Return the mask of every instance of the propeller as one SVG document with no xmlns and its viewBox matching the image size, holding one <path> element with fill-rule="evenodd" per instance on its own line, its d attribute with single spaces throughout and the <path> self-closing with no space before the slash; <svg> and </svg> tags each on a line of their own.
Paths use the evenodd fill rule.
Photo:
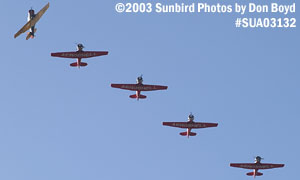
<svg viewBox="0 0 300 180">
<path fill-rule="evenodd" d="M 75 43 L 77 46 L 78 50 L 81 49 L 81 50 L 86 47 L 82 45 L 84 44 L 80 43 Z"/>
<path fill-rule="evenodd" d="M 142 76 L 144 75 L 140 74 L 142 75 L 137 78 L 137 83 L 142 83 L 143 81 L 143 77 Z"/>
<path fill-rule="evenodd" d="M 259 162 L 264 159 L 265 158 L 263 158 L 259 156 L 255 156 L 254 158 L 256 162 Z"/>
<path fill-rule="evenodd" d="M 188 120 L 192 120 L 193 122 L 194 118 L 194 116 L 191 111 L 188 117 Z"/>
</svg>

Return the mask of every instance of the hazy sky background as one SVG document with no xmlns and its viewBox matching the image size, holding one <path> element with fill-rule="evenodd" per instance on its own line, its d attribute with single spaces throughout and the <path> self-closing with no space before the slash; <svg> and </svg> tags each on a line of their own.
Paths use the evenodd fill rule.
<svg viewBox="0 0 300 180">
<path fill-rule="evenodd" d="M 38 12 L 48 1 L 42 0 L 18 1 L 2 0 L 0 8 L 2 23 L 0 32 L 2 37 L 1 46 L 0 143 L 0 179 L 7 180 L 153 180 L 162 179 L 166 180 L 201 179 L 211 180 L 238 179 L 252 179 L 245 175 L 249 170 L 230 168 L 228 163 L 253 162 L 254 156 L 259 155 L 265 158 L 263 162 L 287 164 L 284 168 L 260 171 L 265 174 L 258 179 L 271 180 L 295 179 L 299 177 L 300 150 L 299 139 L 300 114 L 299 29 L 236 29 L 233 23 L 239 14 L 118 14 L 113 7 L 119 2 L 132 2 L 128 0 L 108 0 L 104 1 L 88 0 L 68 0 L 50 1 L 50 7 L 36 26 L 37 30 L 36 39 L 25 41 L 26 33 L 14 40 L 13 35 L 26 23 L 28 10 L 32 7 Z M 84 60 L 89 66 L 79 69 L 68 66 L 76 60 L 50 57 L 51 52 L 76 50 L 75 43 L 84 43 L 86 50 L 108 50 L 110 55 Z M 144 92 L 148 99 L 138 101 L 128 98 L 133 92 L 110 88 L 110 83 L 133 83 L 140 74 L 144 74 L 144 84 L 169 85 L 168 91 Z M 185 130 L 162 126 L 162 121 L 186 121 L 190 111 L 195 115 L 195 121 L 220 123 L 218 127 L 196 130 L 197 136 L 188 139 L 178 134 Z M 264 0 L 256 1 L 243 0 L 237 2 L 273 2 Z M 150 2 L 176 2 L 176 1 L 155 0 Z M 201 1 L 215 4 L 219 0 Z M 238 0 L 228 0 L 225 4 L 232 4 Z M 195 0 L 177 1 L 178 2 L 198 2 Z M 261 16 L 276 17 L 280 16 L 267 14 Z M 296 13 L 286 17 L 296 17 Z"/>
</svg>

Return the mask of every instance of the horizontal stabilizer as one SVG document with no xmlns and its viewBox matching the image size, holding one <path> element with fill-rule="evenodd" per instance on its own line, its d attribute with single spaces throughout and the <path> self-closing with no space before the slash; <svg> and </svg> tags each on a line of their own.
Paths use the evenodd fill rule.
<svg viewBox="0 0 300 180">
<path fill-rule="evenodd" d="M 251 176 L 254 176 L 254 172 L 250 172 L 245 175 Z M 258 172 L 257 171 L 256 176 L 262 176 L 264 174 L 260 172 Z"/>
<path fill-rule="evenodd" d="M 147 97 L 144 95 L 140 95 L 139 98 L 141 99 L 145 99 Z"/>
<path fill-rule="evenodd" d="M 134 94 L 135 95 L 131 95 L 128 97 L 132 98 L 136 98 L 138 97 Z"/>
<path fill-rule="evenodd" d="M 79 66 L 77 62 L 73 62 L 75 63 L 71 63 L 70 66 L 74 67 L 78 67 Z M 87 63 L 83 62 L 82 63 L 81 61 L 80 66 L 87 66 Z"/>
<path fill-rule="evenodd" d="M 33 39 L 34 37 L 34 35 L 30 32 L 28 32 L 26 38 L 27 41 L 29 38 Z"/>
<path fill-rule="evenodd" d="M 196 136 L 197 134 L 198 133 L 190 132 L 190 136 Z"/>
<path fill-rule="evenodd" d="M 198 133 L 190 132 L 189 136 L 196 136 L 197 134 Z M 180 135 L 183 136 L 187 136 L 187 132 L 181 132 Z"/>
<path fill-rule="evenodd" d="M 257 171 L 256 176 L 262 176 L 264 174 L 260 172 L 258 172 Z"/>
<path fill-rule="evenodd" d="M 27 41 L 31 36 L 31 33 L 29 32 L 28 31 L 26 38 Z"/>
<path fill-rule="evenodd" d="M 187 134 L 187 132 L 181 132 L 180 135 L 182 136 L 186 136 Z"/>
<path fill-rule="evenodd" d="M 147 97 L 144 95 L 140 95 L 138 98 L 141 99 L 145 99 Z M 137 95 L 135 94 L 128 96 L 131 98 L 137 98 L 137 97 Z"/>
</svg>

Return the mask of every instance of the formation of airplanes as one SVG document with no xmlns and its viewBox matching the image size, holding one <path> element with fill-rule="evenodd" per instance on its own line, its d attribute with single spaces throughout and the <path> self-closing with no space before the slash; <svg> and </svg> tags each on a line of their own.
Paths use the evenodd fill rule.
<svg viewBox="0 0 300 180">
<path fill-rule="evenodd" d="M 108 55 L 108 51 L 83 51 L 83 44 L 77 44 L 77 51 L 67 52 L 61 52 L 51 53 L 51 56 L 54 57 L 68 58 L 77 59 L 77 61 L 70 64 L 71 67 L 82 67 L 87 66 L 87 63 L 80 61 L 84 58 L 90 58 L 92 57 Z M 143 84 L 143 77 L 139 76 L 136 81 L 136 84 L 111 84 L 111 88 L 117 88 L 126 90 L 135 91 L 136 93 L 128 97 L 138 100 L 141 99 L 146 99 L 147 96 L 141 94 L 142 91 L 146 91 L 167 90 L 168 86 L 156 85 L 151 85 Z M 178 133 L 182 136 L 187 136 L 188 139 L 191 136 L 195 136 L 198 134 L 190 130 L 195 129 L 199 129 L 204 128 L 217 127 L 219 123 L 194 122 L 194 115 L 191 113 L 188 117 L 188 121 L 184 122 L 163 122 L 162 125 L 167 126 L 186 129 L 186 131 Z M 37 30 L 35 27 L 36 24 L 47 10 L 50 7 L 48 2 L 36 15 L 33 9 L 30 9 L 28 13 L 28 21 L 14 36 L 15 39 L 21 34 L 29 30 L 27 34 L 26 39 L 27 40 L 31 38 L 33 39 Z M 252 169 L 253 171 L 246 174 L 246 175 L 255 177 L 264 175 L 262 173 L 257 171 L 260 170 L 284 167 L 284 164 L 261 163 L 262 158 L 256 155 L 254 163 L 231 163 L 230 166 L 232 167 L 248 169 Z"/>
</svg>

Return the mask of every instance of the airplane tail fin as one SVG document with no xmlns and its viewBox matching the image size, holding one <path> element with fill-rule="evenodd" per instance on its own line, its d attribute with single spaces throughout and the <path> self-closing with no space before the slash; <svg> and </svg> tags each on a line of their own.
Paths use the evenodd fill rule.
<svg viewBox="0 0 300 180">
<path fill-rule="evenodd" d="M 146 99 L 147 96 L 139 94 L 141 95 L 139 96 L 138 98 L 136 94 L 132 94 L 134 95 L 131 95 L 128 97 L 136 99 L 137 98 L 142 99 Z"/>
<path fill-rule="evenodd" d="M 254 176 L 254 172 L 250 172 L 245 175 L 251 176 Z M 264 173 L 258 172 L 257 172 L 255 176 L 262 176 L 263 174 Z"/>
<path fill-rule="evenodd" d="M 83 62 L 79 63 L 81 64 L 79 66 L 77 62 L 73 62 L 75 63 L 71 63 L 70 66 L 73 67 L 87 66 L 87 63 Z"/>
<path fill-rule="evenodd" d="M 189 136 L 196 136 L 197 134 L 198 133 L 192 132 L 190 132 Z M 183 136 L 187 136 L 187 132 L 181 132 L 180 135 Z"/>
</svg>

